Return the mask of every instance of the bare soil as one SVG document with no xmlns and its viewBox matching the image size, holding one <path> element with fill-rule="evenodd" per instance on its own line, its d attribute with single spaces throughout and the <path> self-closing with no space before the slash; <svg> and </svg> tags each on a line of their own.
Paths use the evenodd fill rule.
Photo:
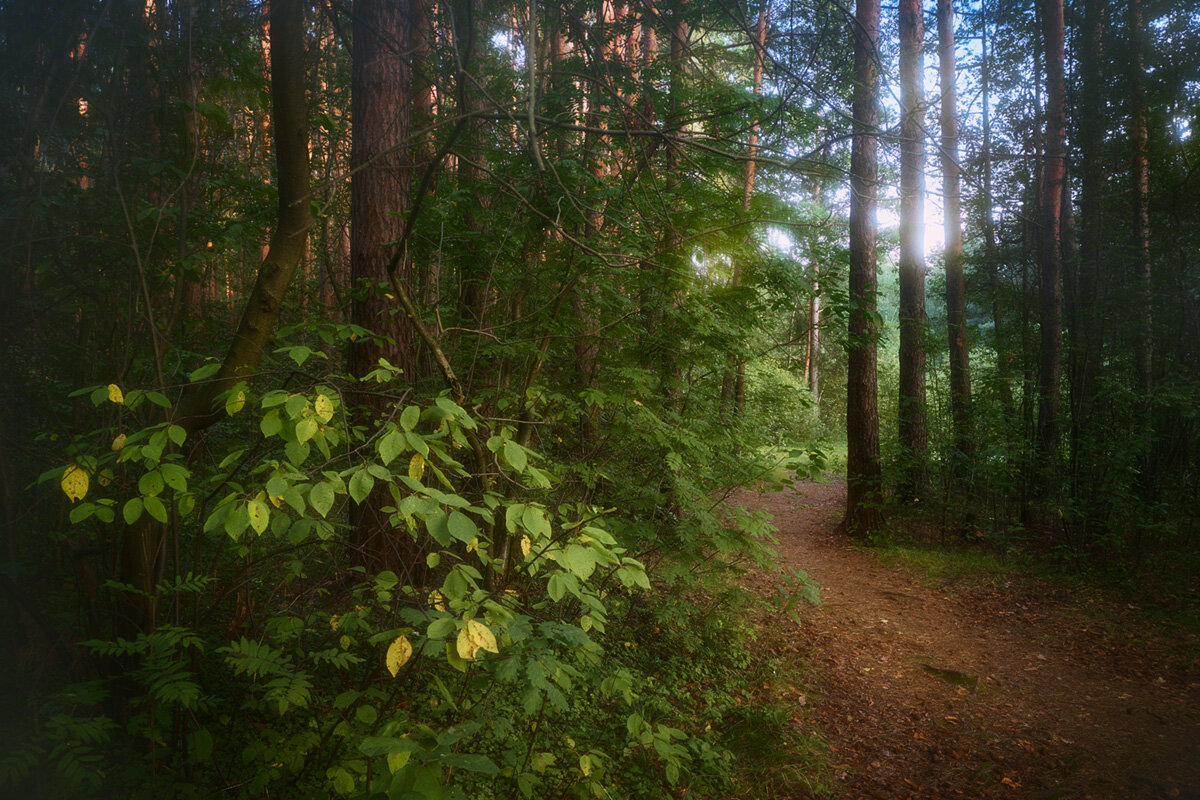
<svg viewBox="0 0 1200 800">
<path fill-rule="evenodd" d="M 891 567 L 836 531 L 845 504 L 843 482 L 799 484 L 800 493 L 742 491 L 733 500 L 744 507 L 770 511 L 778 528 L 780 563 L 807 571 L 820 585 L 822 605 L 802 611 L 804 626 L 777 616 L 789 634 L 774 637 L 774 647 L 806 661 L 814 671 L 815 690 L 799 701 L 808 705 L 801 724 L 817 726 L 831 748 L 833 797 L 851 799 L 1026 798 L 1148 799 L 1200 797 L 1200 645 L 1196 635 L 1149 622 L 1139 612 L 1110 599 L 1089 597 L 1025 577 L 935 583 L 903 567 Z M 769 598 L 780 580 L 774 574 L 751 573 L 749 583 Z"/>
</svg>

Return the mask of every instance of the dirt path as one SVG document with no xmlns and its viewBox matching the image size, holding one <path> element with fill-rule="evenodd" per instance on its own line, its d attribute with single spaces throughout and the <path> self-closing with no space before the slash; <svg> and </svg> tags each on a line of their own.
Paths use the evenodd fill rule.
<svg viewBox="0 0 1200 800">
<path fill-rule="evenodd" d="M 819 696 L 810 699 L 811 717 L 831 744 L 837 798 L 927 798 L 1200 798 L 1200 645 L 1195 637 L 1153 627 L 1125 608 L 1089 614 L 1081 601 L 1044 585 L 933 584 L 904 569 L 889 567 L 834 532 L 845 502 L 842 482 L 802 485 L 802 494 L 743 492 L 736 501 L 771 512 L 779 529 L 781 562 L 807 571 L 821 585 L 822 606 L 802 612 L 806 625 L 793 631 L 783 645 L 815 666 Z M 752 574 L 750 581 L 771 590 L 778 579 Z"/>
</svg>

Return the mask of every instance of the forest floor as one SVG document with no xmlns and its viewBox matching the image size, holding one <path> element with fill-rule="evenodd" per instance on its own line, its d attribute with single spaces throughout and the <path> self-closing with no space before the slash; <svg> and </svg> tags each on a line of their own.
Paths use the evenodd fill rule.
<svg viewBox="0 0 1200 800">
<path fill-rule="evenodd" d="M 783 567 L 803 569 L 820 585 L 821 605 L 801 609 L 803 627 L 778 614 L 763 642 L 777 654 L 807 664 L 812 672 L 810 693 L 798 697 L 797 724 L 816 728 L 828 744 L 832 797 L 846 799 L 1028 798 L 1135 799 L 1200 797 L 1200 643 L 1196 635 L 1149 622 L 1138 610 L 1112 599 L 1020 575 L 936 581 L 905 567 L 891 566 L 836 531 L 844 507 L 845 483 L 797 483 L 798 492 L 738 492 L 732 502 L 771 513 L 778 529 L 780 561 Z M 748 575 L 749 586 L 770 598 L 779 582 L 778 575 L 760 572 Z"/>
</svg>

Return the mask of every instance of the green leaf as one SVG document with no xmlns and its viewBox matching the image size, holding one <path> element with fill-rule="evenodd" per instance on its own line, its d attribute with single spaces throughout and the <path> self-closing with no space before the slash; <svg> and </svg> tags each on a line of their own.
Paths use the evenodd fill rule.
<svg viewBox="0 0 1200 800">
<path fill-rule="evenodd" d="M 309 445 L 294 441 L 289 441 L 285 447 L 285 453 L 289 461 L 293 464 L 299 466 L 308 458 L 310 451 Z"/>
<path fill-rule="evenodd" d="M 275 497 L 282 497 L 287 490 L 289 486 L 288 482 L 280 475 L 275 475 L 268 479 L 264 487 L 268 495 Z"/>
<path fill-rule="evenodd" d="M 442 593 L 447 600 L 454 601 L 462 600 L 469 588 L 468 582 L 465 577 L 459 569 L 452 569 L 448 574 L 442 585 Z"/>
<path fill-rule="evenodd" d="M 189 471 L 184 467 L 178 464 L 163 464 L 159 470 L 165 483 L 177 492 L 183 492 L 187 490 L 187 480 L 189 476 Z"/>
<path fill-rule="evenodd" d="M 271 437 L 279 434 L 283 428 L 283 422 L 278 409 L 272 409 L 261 419 L 259 424 L 260 430 L 264 437 Z"/>
<path fill-rule="evenodd" d="M 407 431 L 404 435 L 406 441 L 411 448 L 415 450 L 423 456 L 427 458 L 429 455 L 429 449 L 423 438 L 419 435 Z"/>
<path fill-rule="evenodd" d="M 141 494 L 147 496 L 156 496 L 163 490 L 165 483 L 162 475 L 157 469 L 144 474 L 140 479 L 138 485 L 138 489 Z"/>
<path fill-rule="evenodd" d="M 147 496 L 142 498 L 145 511 L 153 518 L 161 523 L 166 523 L 168 519 L 167 510 L 159 497 L 155 496 Z"/>
<path fill-rule="evenodd" d="M 384 465 L 390 464 L 398 455 L 404 451 L 406 444 L 403 434 L 395 429 L 391 429 L 379 439 L 377 447 L 381 460 Z"/>
<path fill-rule="evenodd" d="M 427 638 L 436 640 L 446 637 L 457 629 L 457 620 L 453 617 L 445 616 L 434 620 L 428 626 L 426 634 Z"/>
<path fill-rule="evenodd" d="M 181 517 L 189 517 L 195 508 L 196 502 L 195 494 L 182 494 L 178 499 L 177 508 Z"/>
<path fill-rule="evenodd" d="M 503 455 L 505 459 L 513 468 L 519 472 L 524 471 L 527 465 L 527 458 L 525 450 L 520 445 L 510 440 L 504 442 L 503 451 Z"/>
<path fill-rule="evenodd" d="M 462 542 L 470 542 L 478 533 L 478 528 L 474 522 L 467 516 L 458 510 L 451 512 L 447 521 L 447 525 L 450 535 Z"/>
<path fill-rule="evenodd" d="M 308 404 L 307 398 L 300 394 L 293 394 L 288 396 L 285 406 L 286 412 L 289 418 L 294 420 L 299 418 L 303 411 L 307 408 Z"/>
<path fill-rule="evenodd" d="M 177 446 L 182 446 L 186 439 L 187 434 L 185 429 L 178 425 L 170 425 L 167 430 L 168 436 L 173 443 Z"/>
<path fill-rule="evenodd" d="M 310 489 L 308 501 L 310 506 L 323 517 L 327 516 L 333 505 L 335 498 L 335 492 L 333 487 L 327 482 L 321 482 L 316 484 Z"/>
<path fill-rule="evenodd" d="M 226 399 L 224 408 L 228 416 L 233 416 L 242 410 L 246 403 L 245 391 L 240 390 L 235 392 L 230 392 Z"/>
<path fill-rule="evenodd" d="M 549 538 L 551 534 L 551 526 L 543 510 L 534 506 L 526 506 L 522 513 L 522 523 L 527 530 L 532 534 L 539 537 Z"/>
<path fill-rule="evenodd" d="M 297 442 L 302 444 L 308 441 L 317 433 L 319 425 L 316 419 L 310 417 L 300 420 L 296 425 L 296 438 Z"/>
<path fill-rule="evenodd" d="M 426 525 L 431 537 L 439 544 L 445 547 L 450 545 L 452 538 L 448 529 L 447 516 L 445 512 L 439 509 L 426 518 Z"/>
<path fill-rule="evenodd" d="M 224 529 L 227 535 L 236 540 L 244 533 L 249 524 L 249 519 L 247 510 L 245 506 L 241 504 L 236 504 L 230 510 L 224 521 Z"/>
<path fill-rule="evenodd" d="M 305 510 L 305 503 L 304 498 L 299 489 L 294 486 L 289 486 L 281 495 L 284 501 L 299 514 L 303 514 Z"/>
<path fill-rule="evenodd" d="M 363 739 L 359 745 L 359 751 L 364 755 L 371 757 L 383 756 L 397 753 L 416 752 L 421 749 L 419 743 L 406 737 L 372 736 Z"/>
<path fill-rule="evenodd" d="M 355 472 L 349 482 L 348 490 L 350 495 L 356 503 L 361 505 L 369 495 L 376 481 L 364 467 Z"/>
<path fill-rule="evenodd" d="M 445 765 L 488 775 L 494 775 L 499 773 L 499 768 L 489 757 L 478 754 L 464 754 L 452 753 L 444 756 L 439 760 Z"/>
<path fill-rule="evenodd" d="M 420 416 L 420 409 L 416 406 L 408 406 L 402 413 L 400 419 L 400 424 L 404 431 L 412 431 L 418 424 Z"/>
<path fill-rule="evenodd" d="M 122 508 L 122 515 L 124 520 L 127 525 L 132 525 L 139 519 L 142 514 L 144 507 L 142 497 L 135 497 L 127 501 Z"/>
<path fill-rule="evenodd" d="M 202 366 L 190 373 L 189 378 L 192 382 L 196 382 L 204 380 L 217 374 L 222 364 L 214 362 Z"/>
<path fill-rule="evenodd" d="M 573 573 L 583 580 L 587 580 L 595 569 L 596 563 L 594 552 L 590 548 L 576 544 L 572 544 L 566 548 L 563 554 L 564 565 Z"/>
</svg>

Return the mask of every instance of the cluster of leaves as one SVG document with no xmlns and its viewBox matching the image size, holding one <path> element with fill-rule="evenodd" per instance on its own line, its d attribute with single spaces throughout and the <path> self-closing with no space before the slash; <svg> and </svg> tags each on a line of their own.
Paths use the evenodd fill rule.
<svg viewBox="0 0 1200 800">
<path fill-rule="evenodd" d="M 634 508 L 615 512 L 567 497 L 556 473 L 580 474 L 517 442 L 511 427 L 485 424 L 445 396 L 395 408 L 391 415 L 363 425 L 346 405 L 358 385 L 327 378 L 301 390 L 238 385 L 222 397 L 230 438 L 195 445 L 178 424 L 149 422 L 168 401 L 161 394 L 106 385 L 81 391 L 116 421 L 72 445 L 67 463 L 42 475 L 69 499 L 74 535 L 110 542 L 123 526 L 157 525 L 176 569 L 149 594 L 162 610 L 156 629 L 124 636 L 100 635 L 81 643 L 87 679 L 29 696 L 18 721 L 34 720 L 37 735 L 22 738 L 8 728 L 0 781 L 35 795 L 99 790 L 128 797 L 289 794 L 423 798 L 539 796 L 603 797 L 668 791 L 671 785 L 727 786 L 736 764 L 721 742 L 720 721 L 728 693 L 715 693 L 704 711 L 680 705 L 677 685 L 664 686 L 660 667 L 669 660 L 679 682 L 699 680 L 697 670 L 735 671 L 741 663 L 728 642 L 691 639 L 692 626 L 642 620 L 637 594 L 651 588 L 646 569 L 627 549 L 632 541 L 661 556 L 667 544 Z M 691 549 L 738 551 L 769 536 L 762 518 L 736 528 L 691 513 L 705 469 L 689 476 L 682 458 L 710 455 L 715 447 L 632 402 L 613 413 L 643 415 L 629 424 L 655 433 L 672 469 L 671 480 L 653 494 L 676 497 L 676 513 L 694 521 L 660 527 L 692 538 Z M 348 541 L 345 514 L 382 489 L 392 534 L 419 562 L 366 571 Z M 461 459 L 478 442 L 490 457 L 494 489 L 484 489 Z M 99 592 L 113 609 L 146 592 L 108 580 Z M 682 583 L 694 561 L 684 558 L 663 573 Z M 396 373 L 383 361 L 371 380 L 386 385 Z M 309 355 L 289 346 L 286 351 L 301 367 Z M 213 369 L 193 372 L 192 381 L 208 380 Z"/>
</svg>

